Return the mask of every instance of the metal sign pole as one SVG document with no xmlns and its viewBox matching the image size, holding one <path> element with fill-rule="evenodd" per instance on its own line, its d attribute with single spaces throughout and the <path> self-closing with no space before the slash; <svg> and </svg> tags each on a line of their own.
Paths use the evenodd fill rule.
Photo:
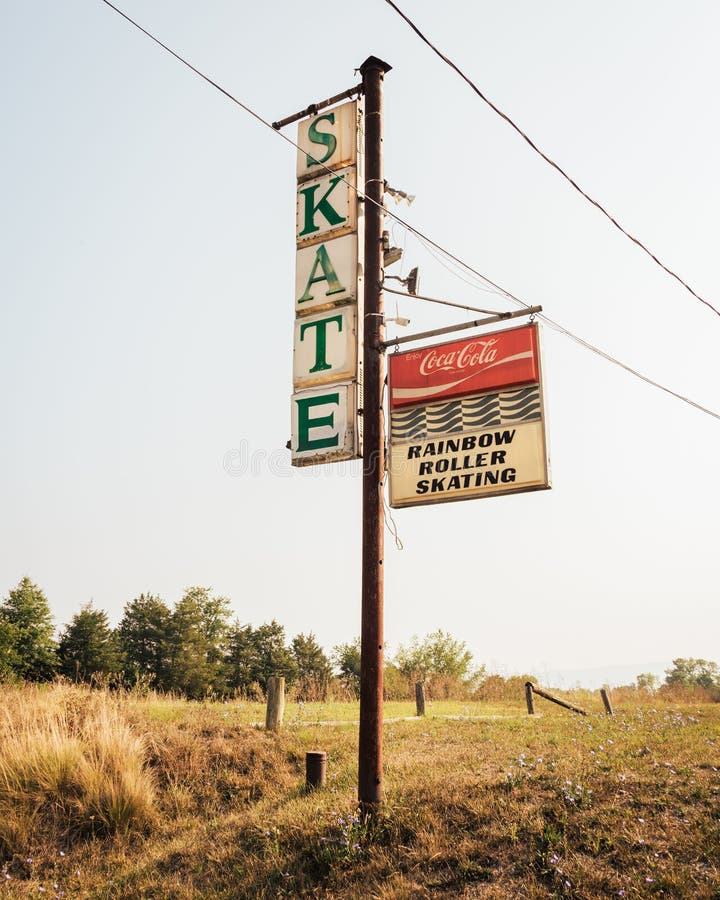
<svg viewBox="0 0 720 900">
<path fill-rule="evenodd" d="M 363 813 L 374 813 L 382 799 L 382 754 L 384 633 L 383 626 L 384 581 L 383 577 L 384 525 L 382 483 L 385 469 L 384 418 L 382 399 L 384 375 L 383 341 L 384 337 L 382 291 L 382 242 L 384 182 L 382 168 L 382 95 L 383 75 L 392 67 L 371 55 L 360 67 L 365 98 L 365 205 L 363 388 L 363 503 L 361 657 L 358 797 Z"/>
</svg>

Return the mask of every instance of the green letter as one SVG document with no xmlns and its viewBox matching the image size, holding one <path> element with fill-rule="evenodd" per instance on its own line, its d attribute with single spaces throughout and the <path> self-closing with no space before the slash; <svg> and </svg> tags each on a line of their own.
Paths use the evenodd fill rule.
<svg viewBox="0 0 720 900">
<path fill-rule="evenodd" d="M 328 148 L 324 156 L 318 160 L 308 154 L 306 156 L 306 166 L 310 166 L 325 162 L 332 156 L 335 151 L 337 142 L 335 135 L 331 133 L 322 133 L 317 130 L 317 123 L 327 119 L 333 125 L 335 121 L 334 113 L 330 113 L 313 120 L 310 124 L 308 134 L 309 139 L 314 143 L 323 144 Z"/>
<path fill-rule="evenodd" d="M 328 283 L 328 288 L 325 293 L 327 296 L 345 291 L 345 288 L 340 283 L 336 272 L 329 257 L 325 244 L 321 244 L 317 249 L 314 263 L 304 292 L 297 302 L 302 303 L 313 299 L 313 295 L 310 292 L 311 285 L 326 280 Z M 322 271 L 322 275 L 315 277 L 319 265 Z"/>
<path fill-rule="evenodd" d="M 315 365 L 308 371 L 312 373 L 332 368 L 332 366 L 326 362 L 326 348 L 327 344 L 326 335 L 327 324 L 331 322 L 337 322 L 339 332 L 342 333 L 342 315 L 335 316 L 303 324 L 300 328 L 300 341 L 303 341 L 305 331 L 309 328 L 316 328 L 316 342 Z"/>
<path fill-rule="evenodd" d="M 321 230 L 314 222 L 316 212 L 320 212 L 331 226 L 341 225 L 347 218 L 342 216 L 332 207 L 327 198 L 342 179 L 339 175 L 330 179 L 330 185 L 325 193 L 316 204 L 314 196 L 315 192 L 320 185 L 316 184 L 301 190 L 299 193 L 304 196 L 305 203 L 304 212 L 304 226 L 299 237 Z"/>
<path fill-rule="evenodd" d="M 339 433 L 326 438 L 311 440 L 308 432 L 313 428 L 324 426 L 334 427 L 334 413 L 324 417 L 311 418 L 309 413 L 311 407 L 333 403 L 339 406 L 339 394 L 334 394 L 294 399 L 298 407 L 298 452 L 329 447 L 339 446 Z"/>
</svg>

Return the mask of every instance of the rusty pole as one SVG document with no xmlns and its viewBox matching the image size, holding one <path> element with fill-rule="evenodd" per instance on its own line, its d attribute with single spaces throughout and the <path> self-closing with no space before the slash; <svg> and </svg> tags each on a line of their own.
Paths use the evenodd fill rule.
<svg viewBox="0 0 720 900">
<path fill-rule="evenodd" d="M 382 799 L 383 662 L 384 654 L 383 613 L 384 589 L 383 571 L 384 525 L 382 486 L 385 462 L 382 397 L 384 376 L 384 366 L 382 342 L 384 337 L 382 291 L 382 241 L 384 184 L 382 166 L 382 93 L 383 75 L 392 67 L 371 55 L 361 66 L 365 103 L 364 124 L 365 173 L 364 302 L 363 378 L 363 504 L 361 658 L 358 797 L 363 813 L 374 813 Z"/>
</svg>

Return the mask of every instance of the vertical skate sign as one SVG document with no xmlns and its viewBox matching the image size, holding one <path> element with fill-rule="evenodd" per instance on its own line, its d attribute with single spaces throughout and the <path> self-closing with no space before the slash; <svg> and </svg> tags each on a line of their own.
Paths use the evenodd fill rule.
<svg viewBox="0 0 720 900">
<path fill-rule="evenodd" d="M 362 337 L 361 278 L 362 216 L 359 209 L 357 190 L 362 175 L 360 158 L 362 113 L 360 100 L 354 100 L 305 119 L 298 124 L 297 157 L 295 307 L 291 456 L 293 466 L 312 465 L 358 457 L 361 453 L 358 421 L 359 343 Z"/>
</svg>

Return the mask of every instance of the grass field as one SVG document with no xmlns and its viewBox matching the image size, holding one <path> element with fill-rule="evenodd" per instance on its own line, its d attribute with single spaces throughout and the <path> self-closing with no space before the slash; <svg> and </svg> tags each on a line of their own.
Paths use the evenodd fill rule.
<svg viewBox="0 0 720 900">
<path fill-rule="evenodd" d="M 646 694 L 615 695 L 616 717 L 603 716 L 598 696 L 574 695 L 591 713 L 585 718 L 538 700 L 536 717 L 527 716 L 522 697 L 512 703 L 433 703 L 424 719 L 413 719 L 414 703 L 387 703 L 385 732 L 385 802 L 378 818 L 362 821 L 356 810 L 358 704 L 288 704 L 283 731 L 277 737 L 252 724 L 264 721 L 264 706 L 256 703 L 193 703 L 157 697 L 141 698 L 63 686 L 0 689 L 0 897 L 137 898 L 265 898 L 303 896 L 355 898 L 514 897 L 720 897 L 720 704 L 668 704 Z M 304 753 L 312 748 L 328 751 L 328 787 L 308 794 L 304 789 Z"/>
</svg>

